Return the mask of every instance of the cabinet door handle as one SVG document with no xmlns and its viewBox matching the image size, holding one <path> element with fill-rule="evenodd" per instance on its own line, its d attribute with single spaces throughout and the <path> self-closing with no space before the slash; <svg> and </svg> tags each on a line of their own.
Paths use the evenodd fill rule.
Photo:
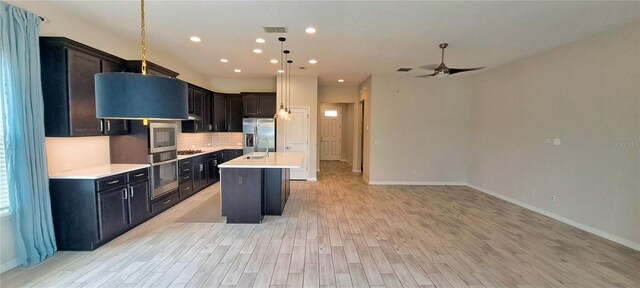
<svg viewBox="0 0 640 288">
<path fill-rule="evenodd" d="M 239 181 L 238 184 L 242 184 L 243 182 L 243 178 L 241 177 L 239 177 Z"/>
<path fill-rule="evenodd" d="M 99 126 L 99 131 L 102 132 L 104 131 L 104 120 L 100 120 L 99 122 L 100 128 Z"/>
<path fill-rule="evenodd" d="M 183 172 L 187 172 L 191 170 L 187 168 L 188 169 L 183 169 Z"/>
<path fill-rule="evenodd" d="M 199 172 L 202 172 L 204 169 L 204 164 L 200 164 L 199 167 Z"/>
<path fill-rule="evenodd" d="M 162 202 L 165 204 L 167 204 L 171 202 L 171 200 L 167 200 Z"/>
<path fill-rule="evenodd" d="M 113 181 L 107 182 L 108 185 L 110 185 L 114 184 L 119 183 L 119 180 L 115 180 Z"/>
<path fill-rule="evenodd" d="M 187 186 L 189 187 L 184 188 L 184 190 L 190 190 L 191 188 L 191 186 Z"/>
<path fill-rule="evenodd" d="M 144 173 L 139 173 L 141 174 L 134 175 L 134 177 L 139 177 L 144 176 Z"/>
<path fill-rule="evenodd" d="M 123 188 L 124 194 L 124 198 L 125 200 L 128 199 L 128 193 L 127 188 Z"/>
<path fill-rule="evenodd" d="M 190 179 L 190 176 L 185 176 L 184 179 L 186 180 Z"/>
<path fill-rule="evenodd" d="M 111 128 L 110 125 L 111 127 L 110 122 L 110 120 L 106 120 L 107 126 L 107 132 L 110 132 Z"/>
<path fill-rule="evenodd" d="M 134 194 L 133 195 L 134 191 L 134 190 L 132 186 L 129 187 L 129 192 L 130 198 L 133 198 Z"/>
<path fill-rule="evenodd" d="M 208 130 L 212 130 L 212 125 L 210 124 L 208 124 Z"/>
<path fill-rule="evenodd" d="M 196 123 L 194 123 L 195 127 L 196 132 L 198 129 L 198 124 Z"/>
</svg>

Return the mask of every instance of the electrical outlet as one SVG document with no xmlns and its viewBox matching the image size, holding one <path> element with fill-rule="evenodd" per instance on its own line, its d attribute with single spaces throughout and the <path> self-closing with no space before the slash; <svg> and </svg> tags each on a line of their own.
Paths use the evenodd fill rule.
<svg viewBox="0 0 640 288">
<path fill-rule="evenodd" d="M 552 195 L 551 197 L 551 201 L 554 202 L 556 202 L 556 195 Z"/>
</svg>

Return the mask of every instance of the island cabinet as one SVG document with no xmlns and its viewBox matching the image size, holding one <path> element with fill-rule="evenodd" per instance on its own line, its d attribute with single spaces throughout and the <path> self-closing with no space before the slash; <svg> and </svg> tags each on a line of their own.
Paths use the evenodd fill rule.
<svg viewBox="0 0 640 288">
<path fill-rule="evenodd" d="M 43 94 L 45 125 L 45 136 L 50 137 L 116 135 L 128 134 L 128 124 L 127 120 L 103 119 L 96 118 L 96 110 L 94 76 L 99 73 L 106 72 L 126 72 L 126 63 L 123 59 L 63 37 L 40 37 L 40 50 L 41 78 Z"/>
<path fill-rule="evenodd" d="M 262 188 L 263 174 L 264 169 L 258 168 L 226 168 L 222 170 L 221 189 L 225 189 L 221 196 L 221 215 L 227 217 L 227 223 L 261 223 L 265 214 L 264 201 L 264 192 Z"/>
<path fill-rule="evenodd" d="M 262 93 L 254 92 L 248 93 L 242 92 L 243 104 L 243 117 L 264 117 L 269 118 L 273 117 L 276 112 L 276 93 Z"/>
<path fill-rule="evenodd" d="M 50 191 L 53 221 L 58 250 L 88 251 L 93 250 L 147 220 L 150 216 L 148 168 L 97 179 L 50 179 Z"/>
</svg>

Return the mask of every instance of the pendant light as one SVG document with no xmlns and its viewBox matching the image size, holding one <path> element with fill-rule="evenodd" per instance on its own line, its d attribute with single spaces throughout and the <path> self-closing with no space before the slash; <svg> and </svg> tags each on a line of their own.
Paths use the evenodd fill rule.
<svg viewBox="0 0 640 288">
<path fill-rule="evenodd" d="M 290 67 L 293 62 L 292 60 L 288 60 L 287 63 L 287 70 L 289 74 L 287 77 L 288 82 L 287 87 L 288 92 L 287 93 L 288 99 L 287 108 L 286 106 L 287 114 L 287 120 L 294 120 L 294 118 L 291 112 L 290 105 L 291 100 L 290 85 L 291 82 L 290 77 Z"/>
<path fill-rule="evenodd" d="M 147 75 L 144 0 L 141 0 L 141 50 L 142 54 L 141 73 L 100 73 L 95 75 L 96 117 L 112 119 L 141 119 L 146 126 L 149 120 L 188 120 L 187 84 L 180 80 L 168 77 L 151 75 Z"/>
<path fill-rule="evenodd" d="M 285 64 L 285 75 L 286 75 L 284 88 L 285 88 L 285 102 L 286 104 L 289 98 L 290 100 L 289 88 L 290 66 L 287 64 Z M 285 106 L 285 111 L 283 116 L 284 120 L 291 120 L 290 117 L 287 106 Z M 288 50 L 284 50 L 285 58 L 285 62 L 289 64 L 289 55 L 290 51 Z"/>
<path fill-rule="evenodd" d="M 287 114 L 283 104 L 284 95 L 284 91 L 283 87 L 284 83 L 284 79 L 283 78 L 285 74 L 283 60 L 284 60 L 284 56 L 283 56 L 286 50 L 284 50 L 284 43 L 287 39 L 283 37 L 278 38 L 278 39 L 281 43 L 281 51 L 280 70 L 278 71 L 281 75 L 280 76 L 280 93 L 280 99 L 281 101 L 279 110 L 278 110 L 274 116 L 274 119 L 282 118 L 286 116 Z"/>
</svg>

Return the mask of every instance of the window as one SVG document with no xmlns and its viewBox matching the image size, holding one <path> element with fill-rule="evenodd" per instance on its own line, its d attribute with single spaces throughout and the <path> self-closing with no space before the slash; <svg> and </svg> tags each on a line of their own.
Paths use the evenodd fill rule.
<svg viewBox="0 0 640 288">
<path fill-rule="evenodd" d="M 8 195 L 8 189 L 7 176 L 5 156 L 4 133 L 4 120 L 1 116 L 1 112 L 3 109 L 2 105 L 5 104 L 0 101 L 0 217 L 5 216 L 10 214 L 9 200 Z M 3 94 L 6 91 L 2 91 Z"/>
<path fill-rule="evenodd" d="M 5 83 L 5 79 L 4 74 L 0 81 L 0 93 L 3 97 L 0 97 L 0 217 L 6 216 L 11 213 L 9 205 L 8 191 L 7 174 L 6 163 L 5 159 L 4 128 L 4 120 L 3 113 L 4 109 L 3 105 L 5 105 L 4 101 L 7 97 L 7 91 Z M 4 64 L 2 60 L 4 55 L 0 55 L 0 64 Z"/>
<path fill-rule="evenodd" d="M 337 117 L 338 115 L 338 111 L 336 110 L 325 110 L 324 112 L 324 116 L 327 117 Z"/>
</svg>

